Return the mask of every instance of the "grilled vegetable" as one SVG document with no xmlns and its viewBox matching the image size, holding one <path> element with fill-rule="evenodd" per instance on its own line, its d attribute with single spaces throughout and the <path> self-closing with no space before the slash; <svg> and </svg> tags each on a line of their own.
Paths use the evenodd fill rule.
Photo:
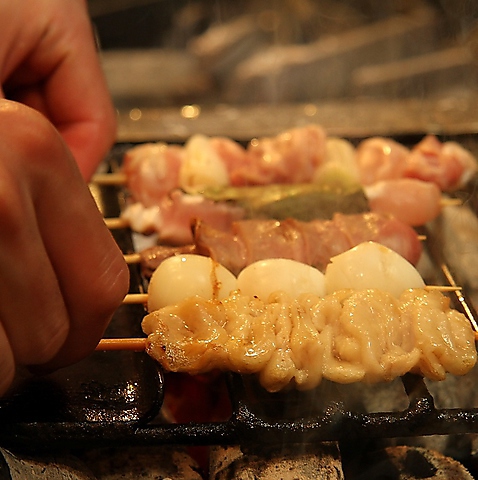
<svg viewBox="0 0 478 480">
<path fill-rule="evenodd" d="M 309 221 L 315 219 L 331 219 L 334 213 L 339 212 L 350 214 L 361 213 L 369 210 L 368 202 L 362 187 L 356 184 L 335 182 L 331 184 L 316 183 L 302 184 L 279 184 L 264 186 L 236 187 L 217 187 L 205 188 L 200 193 L 205 197 L 213 201 L 230 202 L 245 209 L 246 218 L 273 218 L 279 220 L 293 218 L 303 221 Z"/>
</svg>

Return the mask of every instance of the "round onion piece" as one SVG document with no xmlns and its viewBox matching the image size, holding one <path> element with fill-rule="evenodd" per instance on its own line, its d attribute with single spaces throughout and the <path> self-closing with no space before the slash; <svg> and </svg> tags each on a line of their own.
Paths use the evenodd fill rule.
<svg viewBox="0 0 478 480">
<path fill-rule="evenodd" d="M 236 277 L 223 266 L 208 257 L 191 254 L 185 254 L 171 257 L 163 261 L 154 272 L 150 280 L 148 291 L 148 308 L 150 312 L 167 306 L 176 304 L 183 300 L 192 296 L 199 296 L 208 300 L 213 299 L 222 299 L 228 296 L 232 290 L 236 290 Z"/>
<path fill-rule="evenodd" d="M 237 287 L 243 295 L 255 296 L 264 301 L 268 301 L 270 294 L 276 291 L 284 291 L 294 298 L 303 293 L 312 293 L 322 297 L 325 292 L 324 276 L 322 272 L 311 266 L 289 259 L 283 259 L 276 258 L 258 261 L 251 264 L 242 270 L 237 279 Z"/>
<path fill-rule="evenodd" d="M 352 188 L 360 186 L 360 176 L 357 164 L 355 158 L 355 148 L 352 143 L 344 139 L 335 137 L 329 137 L 326 141 L 326 147 L 325 162 L 321 163 L 316 170 L 313 177 L 313 182 L 326 185 L 335 185 Z"/>
<path fill-rule="evenodd" d="M 185 146 L 185 157 L 179 171 L 179 183 L 181 187 L 185 189 L 192 188 L 201 188 L 209 186 L 224 186 L 229 184 L 229 175 L 226 166 L 215 150 L 211 146 L 209 138 L 203 135 L 196 134 L 189 139 Z"/>
<path fill-rule="evenodd" d="M 378 289 L 388 292 L 397 297 L 406 289 L 415 288 L 423 288 L 425 284 L 422 278 L 413 265 L 396 252 L 380 244 L 373 242 L 364 242 L 353 248 L 332 258 L 325 271 L 325 286 L 327 294 L 343 289 L 353 289 L 357 290 Z"/>
</svg>

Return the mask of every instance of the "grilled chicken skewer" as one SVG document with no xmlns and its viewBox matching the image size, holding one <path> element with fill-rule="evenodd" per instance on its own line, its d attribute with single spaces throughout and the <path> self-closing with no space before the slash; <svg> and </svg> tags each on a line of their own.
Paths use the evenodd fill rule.
<svg viewBox="0 0 478 480">
<path fill-rule="evenodd" d="M 448 372 L 459 375 L 465 374 L 476 362 L 475 333 L 466 317 L 450 307 L 449 302 L 433 285 L 428 290 L 417 270 L 401 256 L 380 244 L 365 242 L 331 259 L 324 273 L 310 266 L 288 259 L 271 259 L 249 265 L 237 277 L 209 258 L 196 255 L 173 256 L 160 265 L 151 278 L 148 294 L 127 298 L 146 303 L 149 312 L 142 321 L 142 327 L 148 338 L 137 342 L 104 340 L 97 349 L 127 349 L 146 352 L 158 361 L 166 371 L 195 373 L 205 373 L 213 369 L 257 374 L 263 387 L 272 392 L 284 388 L 292 381 L 301 389 L 315 388 L 324 378 L 340 383 L 389 381 L 411 370 L 433 380 L 443 380 Z"/>
</svg>

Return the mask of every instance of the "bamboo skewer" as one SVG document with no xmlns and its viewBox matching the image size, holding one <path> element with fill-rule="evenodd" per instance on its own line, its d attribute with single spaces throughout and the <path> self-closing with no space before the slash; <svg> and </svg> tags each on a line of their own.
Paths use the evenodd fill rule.
<svg viewBox="0 0 478 480">
<path fill-rule="evenodd" d="M 94 175 L 91 180 L 91 183 L 104 186 L 124 186 L 127 182 L 127 174 L 120 172 L 114 173 L 99 173 Z"/>
<path fill-rule="evenodd" d="M 142 352 L 146 350 L 147 340 L 146 338 L 105 338 L 100 340 L 95 350 L 98 351 L 127 351 Z M 474 330 L 475 341 L 478 341 L 478 332 Z"/>
<path fill-rule="evenodd" d="M 123 302 L 123 304 L 147 304 L 148 300 L 148 294 L 144 293 L 134 293 L 132 294 L 128 294 L 124 297 Z"/>
<path fill-rule="evenodd" d="M 462 200 L 458 198 L 442 197 L 440 201 L 440 205 L 443 207 L 452 206 L 460 206 L 463 204 Z"/>
<path fill-rule="evenodd" d="M 129 264 L 136 264 L 141 262 L 141 254 L 137 253 L 132 253 L 134 254 L 124 254 L 124 258 L 126 263 Z"/>
<path fill-rule="evenodd" d="M 427 285 L 423 288 L 428 291 L 433 291 L 435 290 L 443 292 L 450 292 L 461 291 L 463 287 L 457 286 L 452 286 L 432 285 Z"/>
<path fill-rule="evenodd" d="M 105 338 L 100 340 L 96 348 L 97 351 L 128 351 L 141 352 L 146 350 L 147 338 Z M 124 304 L 147 304 L 148 298 L 148 294 L 144 293 L 135 293 L 126 295 L 123 301 Z M 446 292 L 459 291 L 463 288 L 459 286 L 426 285 L 425 289 L 430 291 L 435 290 Z M 475 341 L 478 341 L 478 332 L 474 330 Z"/>
<path fill-rule="evenodd" d="M 115 351 L 119 350 L 138 351 L 138 352 L 146 350 L 146 338 L 105 338 L 101 339 L 96 348 L 97 351 Z"/>
<path fill-rule="evenodd" d="M 141 304 L 146 305 L 148 301 L 148 293 L 132 293 L 126 295 L 123 300 L 123 304 Z M 461 291 L 463 287 L 457 286 L 429 285 L 428 285 L 423 288 L 428 291 L 452 292 Z"/>
<path fill-rule="evenodd" d="M 104 218 L 104 221 L 107 227 L 112 230 L 117 229 L 128 228 L 130 225 L 129 221 L 123 218 L 119 217 L 115 218 Z"/>
</svg>

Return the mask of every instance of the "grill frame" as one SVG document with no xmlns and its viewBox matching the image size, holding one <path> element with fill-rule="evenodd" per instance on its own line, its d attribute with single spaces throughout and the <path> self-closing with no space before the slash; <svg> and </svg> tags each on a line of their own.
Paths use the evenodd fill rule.
<svg viewBox="0 0 478 480">
<path fill-rule="evenodd" d="M 279 445 L 309 442 L 342 441 L 436 435 L 457 435 L 478 433 L 478 408 L 437 408 L 432 395 L 424 380 L 416 375 L 408 374 L 400 379 L 409 404 L 404 410 L 365 413 L 348 409 L 341 401 L 332 401 L 319 413 L 290 418 L 280 416 L 268 418 L 255 412 L 248 396 L 249 378 L 225 373 L 232 410 L 229 420 L 217 422 L 166 423 L 160 413 L 167 381 L 161 369 L 155 366 L 152 376 L 158 389 L 156 396 L 152 395 L 144 409 L 132 419 L 125 416 L 118 419 L 97 412 L 98 420 L 85 419 L 83 412 L 73 412 L 72 418 L 29 418 L 16 406 L 27 407 L 21 392 L 0 401 L 0 446 L 38 451 L 123 446 L 181 445 Z M 426 227 L 418 231 L 426 236 L 425 248 L 437 269 L 435 274 L 443 279 L 443 285 L 457 285 L 452 268 L 448 265 L 438 242 L 434 241 Z M 102 186 L 95 196 L 105 217 L 118 215 L 126 199 L 122 190 L 111 186 Z M 472 322 L 476 322 L 476 312 L 465 291 L 451 294 L 453 307 L 465 314 Z M 136 333 L 144 312 L 143 307 L 122 305 L 118 310 L 112 323 L 120 316 L 128 315 Z M 131 293 L 145 292 L 146 286 L 137 266 L 131 266 Z M 121 143 L 113 149 L 108 160 L 109 169 L 115 171 L 120 164 L 122 152 L 133 144 Z M 133 251 L 132 238 L 126 230 L 112 232 L 125 254 Z M 478 183 L 475 179 L 467 190 L 458 194 L 467 198 L 472 209 L 476 209 L 477 201 L 474 192 Z M 143 352 L 128 352 L 136 357 L 143 357 L 150 365 L 153 361 Z M 405 144 L 415 143 L 414 137 L 395 138 Z M 61 378 L 56 388 L 64 389 Z M 115 355 L 111 351 L 94 355 Z M 476 142 L 476 136 L 465 136 Z M 262 399 L 267 402 L 272 397 Z M 153 370 L 149 364 L 150 375 Z"/>
</svg>

